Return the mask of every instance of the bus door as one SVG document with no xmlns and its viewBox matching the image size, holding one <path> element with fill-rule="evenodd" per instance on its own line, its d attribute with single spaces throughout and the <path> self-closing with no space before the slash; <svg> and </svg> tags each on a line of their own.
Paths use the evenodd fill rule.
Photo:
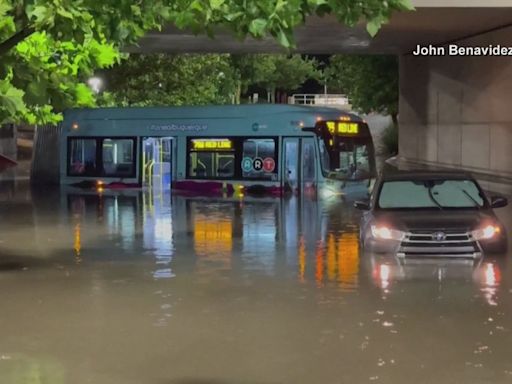
<svg viewBox="0 0 512 384">
<path fill-rule="evenodd" d="M 143 144 L 142 175 L 143 185 L 155 189 L 170 189 L 172 176 L 172 137 L 147 137 L 143 139 Z"/>
<path fill-rule="evenodd" d="M 316 167 L 315 144 L 315 139 L 311 137 L 312 138 L 301 138 L 301 152 L 300 156 L 301 166 L 301 186 L 303 192 L 313 192 L 316 187 L 317 183 Z"/>
<path fill-rule="evenodd" d="M 315 142 L 314 138 L 310 137 L 305 137 L 301 139 L 302 143 L 301 153 L 300 157 L 301 161 L 301 170 L 302 174 L 301 176 L 303 188 L 310 188 L 316 186 L 316 179 Z"/>
<path fill-rule="evenodd" d="M 316 169 L 315 142 L 314 138 L 298 138 L 288 137 L 283 139 L 283 183 L 285 188 L 295 193 L 300 193 L 316 186 Z"/>
<path fill-rule="evenodd" d="M 283 185 L 285 189 L 293 192 L 294 193 L 299 191 L 300 179 L 299 156 L 299 149 L 300 139 L 298 138 L 287 137 L 283 139 L 283 162 L 282 160 L 283 167 L 282 171 L 283 177 Z"/>
</svg>

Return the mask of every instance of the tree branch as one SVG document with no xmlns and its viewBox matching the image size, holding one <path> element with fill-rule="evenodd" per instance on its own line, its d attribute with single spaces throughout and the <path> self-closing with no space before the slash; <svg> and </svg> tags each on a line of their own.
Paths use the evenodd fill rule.
<svg viewBox="0 0 512 384">
<path fill-rule="evenodd" d="M 31 27 L 26 27 L 13 35 L 9 38 L 0 43 L 0 57 L 8 53 L 11 48 L 12 48 L 35 32 L 35 29 Z"/>
</svg>

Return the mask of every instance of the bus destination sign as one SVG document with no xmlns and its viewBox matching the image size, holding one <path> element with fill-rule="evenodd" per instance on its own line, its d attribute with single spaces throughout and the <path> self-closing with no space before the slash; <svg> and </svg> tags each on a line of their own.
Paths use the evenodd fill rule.
<svg viewBox="0 0 512 384">
<path fill-rule="evenodd" d="M 359 127 L 358 123 L 342 121 L 327 121 L 326 124 L 328 129 L 331 134 L 336 135 L 355 135 L 359 134 Z"/>
<path fill-rule="evenodd" d="M 228 139 L 192 139 L 192 150 L 199 151 L 224 151 L 233 149 L 233 144 L 232 140 Z"/>
</svg>

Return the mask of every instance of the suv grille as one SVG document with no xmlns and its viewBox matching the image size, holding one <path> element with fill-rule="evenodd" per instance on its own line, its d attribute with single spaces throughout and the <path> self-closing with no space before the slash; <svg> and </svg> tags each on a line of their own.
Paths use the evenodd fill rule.
<svg viewBox="0 0 512 384">
<path fill-rule="evenodd" d="M 472 238 L 471 234 L 467 232 L 433 231 L 411 231 L 406 234 L 400 245 L 398 252 L 398 257 L 449 257 L 472 258 L 477 258 L 481 256 L 481 251 L 477 242 Z"/>
</svg>

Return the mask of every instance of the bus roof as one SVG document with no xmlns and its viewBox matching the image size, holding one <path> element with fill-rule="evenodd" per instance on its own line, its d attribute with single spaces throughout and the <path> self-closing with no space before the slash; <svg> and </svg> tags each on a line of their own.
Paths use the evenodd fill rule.
<svg viewBox="0 0 512 384">
<path fill-rule="evenodd" d="M 335 108 L 281 104 L 247 104 L 243 105 L 220 105 L 196 106 L 151 107 L 96 108 L 78 109 L 71 109 L 64 112 L 65 120 L 71 119 L 74 120 L 127 120 L 138 119 L 142 120 L 161 119 L 195 119 L 199 118 L 203 119 L 214 118 L 243 118 L 260 117 L 263 115 L 296 114 L 294 113 L 317 115 L 323 120 L 336 119 L 342 116 L 348 117 L 354 121 L 363 121 L 360 117 L 353 113 L 349 113 Z"/>
</svg>

